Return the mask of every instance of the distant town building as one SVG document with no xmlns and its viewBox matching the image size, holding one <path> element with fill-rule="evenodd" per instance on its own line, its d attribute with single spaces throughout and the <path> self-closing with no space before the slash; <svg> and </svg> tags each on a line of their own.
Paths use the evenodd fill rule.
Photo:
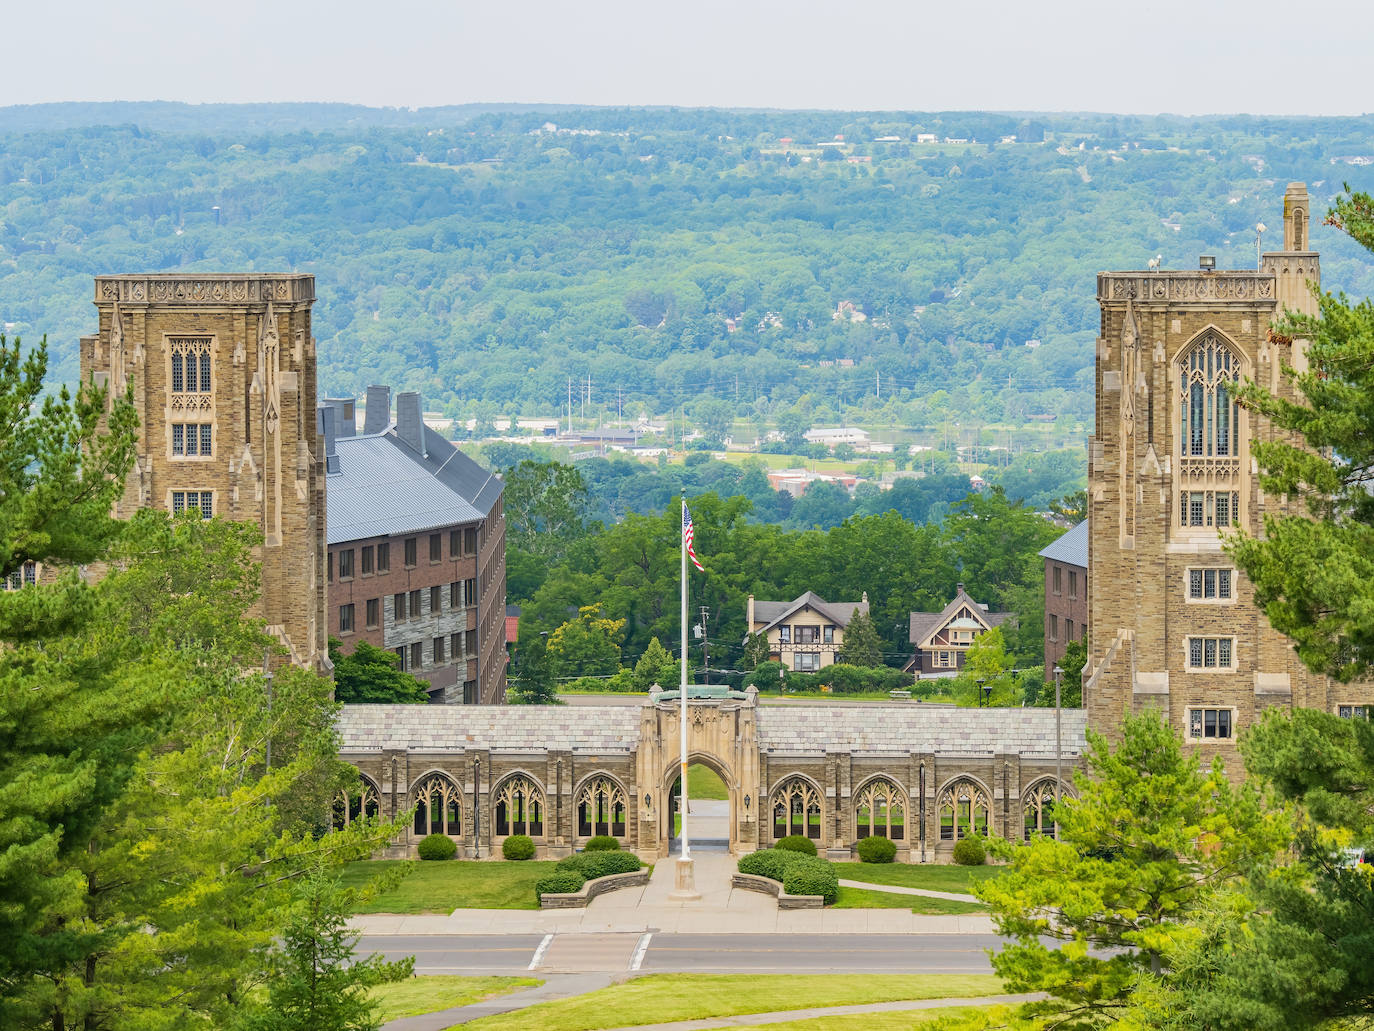
<svg viewBox="0 0 1374 1031">
<path fill-rule="evenodd" d="M 1044 666 L 1046 682 L 1051 682 L 1055 665 L 1062 660 L 1066 648 L 1070 641 L 1087 641 L 1089 603 L 1088 598 L 1088 520 L 1083 520 L 1038 553 L 1044 560 L 1044 643 Z"/>
<path fill-rule="evenodd" d="M 392 419 L 389 387 L 368 387 L 365 425 L 358 434 L 352 398 L 324 400 L 318 412 L 327 464 L 329 633 L 340 640 L 347 654 L 362 640 L 397 653 L 400 667 L 430 682 L 433 702 L 491 704 L 504 700 L 506 681 L 505 535 L 501 481 L 423 422 L 419 393 L 398 393 Z"/>
<path fill-rule="evenodd" d="M 856 611 L 867 614 L 869 610 L 867 593 L 857 602 L 830 602 L 809 591 L 791 602 L 757 601 L 751 593 L 747 603 L 747 623 L 750 634 L 762 633 L 767 635 L 770 660 L 781 662 L 788 669 L 803 672 L 813 672 L 842 661 L 844 631 Z"/>
<path fill-rule="evenodd" d="M 985 632 L 1010 620 L 1013 614 L 990 612 L 987 605 L 976 601 L 966 593 L 963 583 L 957 585 L 955 598 L 939 613 L 911 612 L 909 618 L 909 639 L 916 652 L 905 668 L 919 677 L 952 676 L 963 667 L 967 651 L 975 639 Z"/>
<path fill-rule="evenodd" d="M 329 670 L 326 643 L 324 452 L 317 435 L 315 342 L 310 325 L 315 292 L 314 276 L 290 274 L 174 274 L 97 276 L 94 285 L 99 330 L 80 341 L 80 377 L 109 388 L 111 400 L 131 387 L 140 426 L 136 460 L 114 514 L 124 519 L 140 507 L 179 513 L 191 511 L 251 523 L 261 529 L 261 595 L 252 612 L 287 650 L 291 663 L 323 672 Z"/>
</svg>

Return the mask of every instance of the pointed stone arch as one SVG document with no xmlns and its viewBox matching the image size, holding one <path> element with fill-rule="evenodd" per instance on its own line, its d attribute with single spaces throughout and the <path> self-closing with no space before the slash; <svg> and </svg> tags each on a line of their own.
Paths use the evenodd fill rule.
<svg viewBox="0 0 1374 1031">
<path fill-rule="evenodd" d="M 597 770 L 583 777 L 573 790 L 576 836 L 580 841 L 595 836 L 612 836 L 623 842 L 627 837 L 629 825 L 630 794 L 620 779 L 605 771 Z"/>
<path fill-rule="evenodd" d="M 944 844 L 972 836 L 986 837 L 992 828 L 993 804 L 994 792 L 973 775 L 962 773 L 948 780 L 936 793 L 936 813 L 939 841 Z"/>
<path fill-rule="evenodd" d="M 335 830 L 342 830 L 358 819 L 379 817 L 381 813 L 381 792 L 376 782 L 366 774 L 358 771 L 359 784 L 349 788 L 341 789 L 333 799 L 331 810 L 331 824 Z"/>
<path fill-rule="evenodd" d="M 541 841 L 545 835 L 546 795 L 542 784 L 530 774 L 523 771 L 511 771 L 493 786 L 490 794 L 492 817 L 493 839 L 500 839 L 514 835 L 525 835 Z"/>
<path fill-rule="evenodd" d="M 432 834 L 443 834 L 453 837 L 460 837 L 464 832 L 464 816 L 463 795 L 460 785 L 447 773 L 437 770 L 430 770 L 418 777 L 410 788 L 409 795 L 415 810 L 412 823 L 414 832 L 419 838 Z"/>
<path fill-rule="evenodd" d="M 871 836 L 887 837 L 902 847 L 906 844 L 911 823 L 909 794 L 895 777 L 885 773 L 879 773 L 870 776 L 860 782 L 853 793 L 854 841 Z"/>
<path fill-rule="evenodd" d="M 784 837 L 797 835 L 809 838 L 819 844 L 825 840 L 826 797 L 824 788 L 814 778 L 800 772 L 790 772 L 775 781 L 769 792 L 767 813 L 772 840 L 777 841 Z"/>
</svg>

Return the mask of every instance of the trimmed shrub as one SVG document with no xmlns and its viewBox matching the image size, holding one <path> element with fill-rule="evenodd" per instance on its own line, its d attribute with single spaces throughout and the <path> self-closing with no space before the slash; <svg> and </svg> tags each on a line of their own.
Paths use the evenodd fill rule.
<svg viewBox="0 0 1374 1031">
<path fill-rule="evenodd" d="M 802 853 L 772 849 L 766 849 L 742 856 L 737 863 L 737 868 L 740 873 L 766 877 L 782 883 L 785 868 L 791 863 L 802 856 Z"/>
<path fill-rule="evenodd" d="M 559 861 L 556 868 L 561 871 L 575 872 L 588 880 L 612 874 L 633 872 L 639 870 L 643 865 L 637 856 L 632 853 L 623 851 L 599 851 L 574 854 Z"/>
<path fill-rule="evenodd" d="M 533 859 L 536 852 L 536 848 L 532 838 L 527 835 L 513 835 L 504 839 L 502 846 L 502 855 L 505 860 L 521 861 Z"/>
<path fill-rule="evenodd" d="M 816 846 L 812 840 L 802 835 L 792 835 L 783 838 L 774 844 L 774 849 L 795 852 L 811 856 L 817 856 Z"/>
<path fill-rule="evenodd" d="M 818 857 L 800 856 L 784 869 L 783 888 L 790 895 L 821 895 L 826 904 L 833 904 L 836 900 L 838 892 L 838 880 L 837 875 L 831 863 Z"/>
<path fill-rule="evenodd" d="M 537 881 L 535 886 L 536 902 L 545 893 L 569 893 L 579 891 L 587 879 L 577 873 L 570 871 L 556 872 Z"/>
<path fill-rule="evenodd" d="M 421 840 L 417 846 L 417 854 L 420 860 L 451 860 L 456 856 L 457 846 L 453 839 L 443 834 L 436 833 L 428 836 Z"/>
<path fill-rule="evenodd" d="M 981 838 L 973 836 L 963 838 L 956 842 L 953 851 L 953 859 L 956 864 L 967 866 L 980 866 L 985 864 L 986 858 L 986 849 Z"/>
<path fill-rule="evenodd" d="M 857 849 L 860 860 L 865 863 L 882 864 L 893 863 L 897 849 L 895 843 L 886 838 L 877 836 L 870 836 L 859 840 L 857 845 Z"/>
<path fill-rule="evenodd" d="M 584 846 L 584 851 L 590 852 L 597 851 L 619 851 L 621 847 L 619 842 L 615 837 L 606 835 L 597 835 L 589 839 Z"/>
</svg>

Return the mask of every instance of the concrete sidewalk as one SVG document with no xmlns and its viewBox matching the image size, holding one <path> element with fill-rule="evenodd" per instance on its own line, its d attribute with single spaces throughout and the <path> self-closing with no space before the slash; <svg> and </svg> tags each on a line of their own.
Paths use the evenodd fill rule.
<svg viewBox="0 0 1374 1031">
<path fill-rule="evenodd" d="M 800 934 L 835 933 L 991 934 L 995 928 L 987 915 L 919 915 L 903 909 L 779 910 L 775 897 L 733 888 L 731 882 L 737 860 L 726 853 L 694 853 L 697 888 L 703 899 L 695 903 L 670 902 L 667 896 L 673 889 L 674 863 L 668 859 L 657 864 L 648 885 L 601 895 L 583 909 L 553 910 L 456 910 L 450 914 L 397 915 L 387 914 L 359 915 L 351 919 L 351 926 L 360 933 L 394 935 L 447 935 L 621 933 L 777 933 Z M 969 900 L 973 897 L 847 882 L 855 887 Z"/>
<path fill-rule="evenodd" d="M 838 880 L 840 886 L 870 890 L 903 895 L 924 897 L 980 904 L 981 900 L 971 894 L 947 892 L 851 880 L 842 878 Z"/>
</svg>

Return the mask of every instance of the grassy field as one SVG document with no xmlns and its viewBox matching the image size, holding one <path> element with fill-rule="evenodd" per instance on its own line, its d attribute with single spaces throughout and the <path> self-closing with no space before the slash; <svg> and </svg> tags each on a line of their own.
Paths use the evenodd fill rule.
<svg viewBox="0 0 1374 1031">
<path fill-rule="evenodd" d="M 379 860 L 350 863 L 344 868 L 343 881 L 348 886 L 362 885 L 378 872 L 399 866 L 410 867 L 409 874 L 391 891 L 380 894 L 357 911 L 365 913 L 396 913 L 409 914 L 450 911 L 457 908 L 505 909 L 538 909 L 533 889 L 536 881 L 554 871 L 555 863 L 542 861 L 509 862 L 503 861 L 439 861 Z"/>
<path fill-rule="evenodd" d="M 380 1003 L 378 1012 L 383 1022 L 469 1004 L 524 988 L 542 985 L 542 980 L 525 977 L 472 977 L 453 975 L 442 975 L 410 978 L 404 981 L 373 987 L 368 994 Z"/>
<path fill-rule="evenodd" d="M 980 904 L 935 898 L 900 894 L 873 889 L 863 889 L 840 886 L 833 908 L 840 909 L 905 909 L 918 914 L 929 915 L 955 915 L 987 912 L 987 908 Z"/>
<path fill-rule="evenodd" d="M 1004 868 L 996 866 L 969 867 L 953 865 L 896 863 L 888 864 L 870 864 L 855 862 L 834 864 L 838 878 L 874 884 L 882 884 L 949 892 L 970 893 L 974 884 L 1000 875 Z"/>
<path fill-rule="evenodd" d="M 724 783 L 711 769 L 703 765 L 691 765 L 688 770 L 688 787 L 689 801 L 693 799 L 710 800 L 728 800 L 729 793 Z"/>
<path fill-rule="evenodd" d="M 949 1027 L 946 1021 L 971 1018 L 980 1011 L 972 1007 L 954 1007 L 929 1010 L 865 1013 L 823 1017 L 758 1025 L 768 1031 L 917 1031 L 924 1028 Z"/>
<path fill-rule="evenodd" d="M 586 1031 L 643 1024 L 787 1010 L 802 1007 L 848 1005 L 875 1002 L 989 995 L 1002 992 L 1000 979 L 990 975 L 745 975 L 667 974 L 647 976 L 577 997 L 535 1005 L 513 1013 L 482 1018 L 463 1026 L 474 1031 Z M 912 1017 L 907 1015 L 906 1022 L 892 1027 L 910 1027 Z M 881 1026 L 871 1023 L 852 1025 L 856 1028 Z M 860 1016 L 870 1021 L 878 1015 L 865 1014 Z"/>
</svg>

